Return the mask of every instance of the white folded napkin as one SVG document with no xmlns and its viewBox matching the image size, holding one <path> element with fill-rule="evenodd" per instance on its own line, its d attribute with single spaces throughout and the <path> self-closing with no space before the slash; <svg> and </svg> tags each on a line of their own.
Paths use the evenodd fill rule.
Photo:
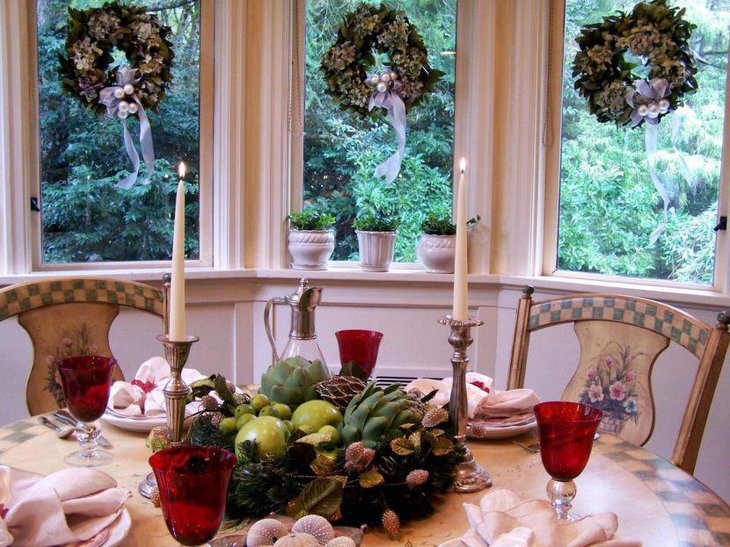
<svg viewBox="0 0 730 547">
<path fill-rule="evenodd" d="M 472 419 L 504 418 L 532 413 L 532 407 L 541 401 L 533 390 L 527 389 L 500 391 L 493 389 L 493 379 L 488 376 L 474 372 L 467 372 L 466 377 L 466 387 L 468 406 L 468 416 Z M 448 403 L 450 397 L 453 380 L 450 376 L 441 380 L 419 379 L 413 381 L 406 386 L 406 391 L 416 389 L 426 394 L 434 390 L 438 390 L 436 395 L 431 399 L 430 403 L 440 407 Z"/>
<path fill-rule="evenodd" d="M 553 546 L 580 547 L 592 545 L 635 547 L 642 543 L 618 539 L 615 535 L 618 525 L 617 516 L 611 512 L 587 516 L 572 522 L 559 520 L 555 511 L 547 500 L 531 500 L 523 501 L 511 491 L 504 489 L 495 489 L 483 496 L 479 507 L 468 503 L 463 504 L 469 521 L 470 529 L 459 539 L 460 543 L 449 542 L 449 546 L 460 545 L 471 547 L 497 546 L 502 547 L 549 547 Z"/>
<path fill-rule="evenodd" d="M 170 377 L 170 369 L 166 360 L 161 357 L 153 357 L 142 364 L 131 382 L 116 381 L 112 384 L 108 406 L 116 412 L 130 417 L 135 416 L 157 417 L 166 415 L 163 389 Z M 195 369 L 183 369 L 181 376 L 183 381 L 188 384 L 206 377 Z M 188 413 L 197 411 L 198 403 L 190 403 Z"/>
<path fill-rule="evenodd" d="M 69 468 L 44 476 L 6 466 L 0 466 L 0 504 L 8 510 L 4 517 L 0 519 L 0 547 L 12 544 L 17 547 L 29 546 L 40 547 L 59 545 L 88 540 L 102 533 L 118 519 L 126 501 L 131 495 L 129 491 L 119 488 L 113 478 L 98 470 L 83 468 Z"/>
</svg>

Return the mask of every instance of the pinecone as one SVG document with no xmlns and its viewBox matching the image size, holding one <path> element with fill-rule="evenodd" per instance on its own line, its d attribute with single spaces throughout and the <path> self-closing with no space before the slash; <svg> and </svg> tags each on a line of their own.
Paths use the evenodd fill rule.
<svg viewBox="0 0 730 547">
<path fill-rule="evenodd" d="M 387 534 L 389 539 L 394 540 L 398 540 L 400 537 L 400 521 L 398 516 L 392 509 L 388 509 L 383 513 L 382 520 L 382 524 Z"/>
<path fill-rule="evenodd" d="M 322 399 L 331 403 L 337 407 L 341 411 L 345 409 L 353 397 L 365 388 L 365 382 L 357 377 L 351 376 L 335 376 L 327 380 L 318 383 L 315 387 L 317 392 Z"/>
<path fill-rule="evenodd" d="M 161 502 L 160 501 L 160 493 L 158 487 L 153 487 L 150 493 L 150 500 L 155 507 L 160 507 Z"/>
<path fill-rule="evenodd" d="M 416 487 L 422 485 L 428 481 L 429 475 L 429 471 L 421 469 L 411 471 L 406 478 L 406 482 L 411 488 Z"/>
<path fill-rule="evenodd" d="M 206 395 L 201 398 L 201 405 L 204 410 L 209 411 L 213 411 L 218 410 L 218 406 L 219 406 L 218 402 L 214 396 L 210 395 Z"/>
</svg>

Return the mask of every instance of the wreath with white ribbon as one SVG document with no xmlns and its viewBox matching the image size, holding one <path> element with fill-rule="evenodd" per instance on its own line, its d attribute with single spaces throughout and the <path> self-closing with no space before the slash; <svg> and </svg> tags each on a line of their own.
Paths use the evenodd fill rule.
<svg viewBox="0 0 730 547">
<path fill-rule="evenodd" d="M 115 1 L 96 9 L 78 10 L 69 8 L 65 54 L 61 56 L 59 69 L 62 90 L 77 98 L 81 103 L 96 112 L 120 119 L 123 129 L 123 142 L 133 167 L 132 173 L 119 183 L 118 187 L 129 188 L 135 184 L 139 168 L 139 157 L 126 124 L 128 116 L 138 116 L 140 124 L 140 147 L 148 171 L 141 184 L 149 184 L 154 167 L 154 153 L 150 123 L 145 110 L 156 111 L 172 80 L 171 66 L 173 57 L 172 44 L 167 37 L 171 30 L 142 6 L 127 6 Z M 114 50 L 123 52 L 130 66 L 119 67 L 114 63 Z"/>
<path fill-rule="evenodd" d="M 336 41 L 322 57 L 321 67 L 327 82 L 327 91 L 343 110 L 349 110 L 363 117 L 378 115 L 380 107 L 385 110 L 389 121 L 394 129 L 398 143 L 398 150 L 375 170 L 376 177 L 385 177 L 387 183 L 391 183 L 399 172 L 405 148 L 406 136 L 406 113 L 419 104 L 434 87 L 444 73 L 429 66 L 428 52 L 418 31 L 402 11 L 392 10 L 384 5 L 378 7 L 360 4 L 354 11 L 346 15 L 338 30 Z M 385 55 L 389 61 L 373 72 L 376 63 L 375 54 Z"/>
<path fill-rule="evenodd" d="M 612 122 L 619 126 L 628 125 L 632 128 L 645 124 L 645 143 L 650 175 L 664 202 L 664 221 L 650 236 L 651 245 L 656 241 L 666 225 L 670 198 L 655 169 L 658 137 L 658 122 L 683 104 L 685 96 L 697 90 L 696 68 L 690 46 L 691 32 L 697 26 L 684 19 L 685 9 L 667 6 L 667 0 L 655 0 L 636 4 L 632 11 L 604 17 L 602 22 L 583 26 L 576 41 L 580 49 L 573 60 L 574 88 L 586 99 L 590 112 L 602 123 Z M 646 78 L 639 76 L 634 70 L 640 66 L 649 71 Z M 627 55 L 633 56 L 636 62 L 627 59 Z"/>
</svg>

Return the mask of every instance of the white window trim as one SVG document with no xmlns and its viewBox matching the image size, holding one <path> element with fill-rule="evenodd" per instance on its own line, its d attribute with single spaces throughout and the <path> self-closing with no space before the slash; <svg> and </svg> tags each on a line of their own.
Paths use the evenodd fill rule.
<svg viewBox="0 0 730 547">
<path fill-rule="evenodd" d="M 730 291 L 728 240 L 727 230 L 717 232 L 715 252 L 714 282 L 711 286 L 664 280 L 625 277 L 560 270 L 556 269 L 558 250 L 558 223 L 562 110 L 562 67 L 564 52 L 564 26 L 565 0 L 551 0 L 548 40 L 549 55 L 547 63 L 549 70 L 544 87 L 547 91 L 545 132 L 544 136 L 545 176 L 544 199 L 544 251 L 541 271 L 537 274 L 570 280 L 585 280 L 597 283 L 618 283 L 631 286 L 655 286 L 682 291 L 687 290 L 727 295 Z M 726 74 L 726 101 L 717 217 L 728 215 L 730 172 L 728 165 L 730 149 L 730 68 Z"/>
</svg>

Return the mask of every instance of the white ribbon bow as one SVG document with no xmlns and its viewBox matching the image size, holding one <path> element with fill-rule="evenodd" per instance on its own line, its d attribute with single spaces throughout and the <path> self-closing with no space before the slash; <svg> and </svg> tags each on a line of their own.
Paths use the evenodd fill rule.
<svg viewBox="0 0 730 547">
<path fill-rule="evenodd" d="M 398 149 L 394 154 L 376 168 L 375 175 L 379 177 L 385 177 L 387 185 L 392 183 L 399 173 L 404 155 L 406 140 L 406 113 L 405 104 L 397 92 L 402 86 L 395 73 L 389 67 L 385 67 L 382 73 L 370 76 L 365 80 L 368 86 L 375 87 L 370 99 L 368 108 L 369 112 L 376 107 L 386 108 L 388 119 L 396 134 Z"/>
<path fill-rule="evenodd" d="M 136 94 L 134 86 L 139 80 L 134 78 L 138 69 L 120 68 L 117 74 L 117 85 L 104 88 L 100 93 L 100 103 L 106 106 L 108 117 L 119 117 L 123 127 L 123 142 L 133 167 L 132 172 L 116 185 L 125 189 L 131 188 L 137 180 L 140 161 L 127 126 L 126 119 L 129 114 L 137 114 L 140 121 L 140 134 L 139 139 L 143 157 L 147 168 L 147 175 L 141 180 L 141 184 L 146 185 L 150 184 L 150 179 L 154 169 L 154 152 L 150 122 L 143 107 Z"/>
</svg>

